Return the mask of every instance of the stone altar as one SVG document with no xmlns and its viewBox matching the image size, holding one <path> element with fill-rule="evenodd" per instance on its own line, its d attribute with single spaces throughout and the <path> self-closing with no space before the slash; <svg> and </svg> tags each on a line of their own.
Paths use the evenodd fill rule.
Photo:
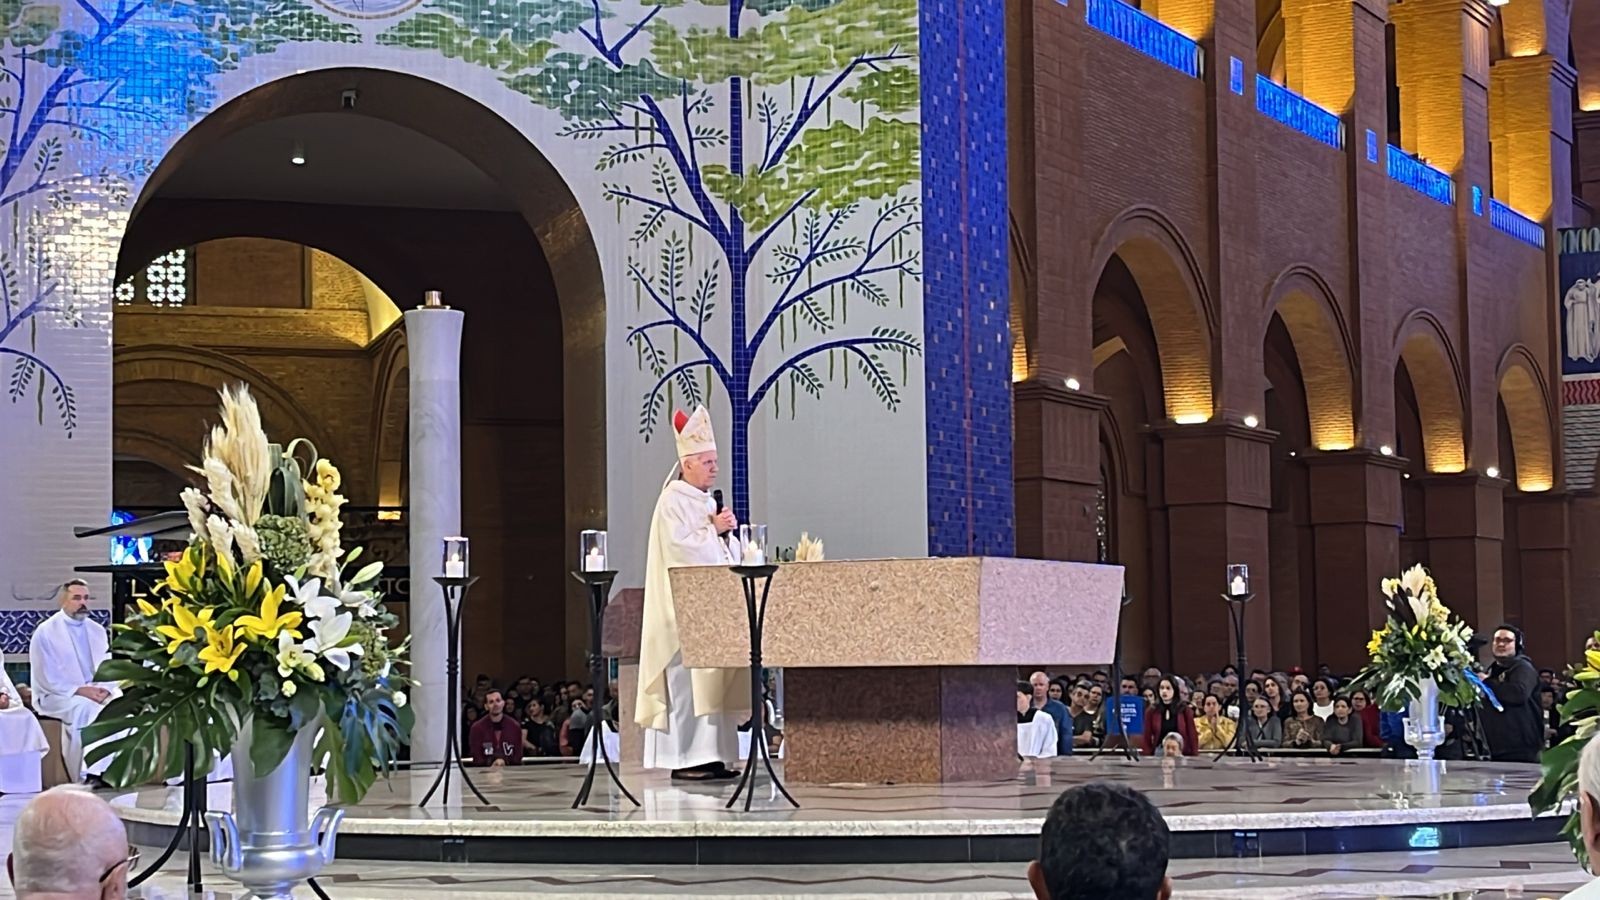
<svg viewBox="0 0 1600 900">
<path fill-rule="evenodd" d="M 773 581 L 765 625 L 764 663 L 785 669 L 786 779 L 799 783 L 972 781 L 1010 778 L 1016 774 L 1015 686 L 1020 667 L 1108 665 L 1112 655 L 1123 584 L 1122 567 L 1006 558 L 944 558 L 936 559 L 846 560 L 782 565 Z M 739 578 L 725 567 L 676 568 L 670 573 L 685 664 L 691 667 L 741 667 L 749 664 L 749 635 Z"/>
</svg>

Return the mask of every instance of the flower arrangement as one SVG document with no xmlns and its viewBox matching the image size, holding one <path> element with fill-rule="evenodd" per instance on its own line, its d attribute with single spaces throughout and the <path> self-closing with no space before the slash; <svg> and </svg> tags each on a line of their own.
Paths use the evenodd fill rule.
<svg viewBox="0 0 1600 900">
<path fill-rule="evenodd" d="M 1574 729 L 1571 735 L 1541 755 L 1541 778 L 1528 798 L 1534 816 L 1559 809 L 1570 802 L 1571 813 L 1561 832 L 1568 840 L 1579 863 L 1584 865 L 1588 863 L 1577 806 L 1579 758 L 1585 745 L 1600 729 L 1600 630 L 1587 643 L 1583 659 L 1569 671 L 1580 687 L 1569 694 L 1559 710 L 1561 720 Z"/>
<path fill-rule="evenodd" d="M 1387 614 L 1385 625 L 1373 633 L 1367 647 L 1371 660 L 1351 685 L 1371 691 L 1381 709 L 1392 712 L 1404 710 L 1409 702 L 1419 697 L 1421 681 L 1432 679 L 1438 686 L 1440 704 L 1451 708 L 1473 705 L 1479 690 L 1471 671 L 1473 660 L 1465 645 L 1473 630 L 1440 602 L 1434 581 L 1421 565 L 1415 565 L 1397 578 L 1384 579 L 1381 583 Z"/>
<path fill-rule="evenodd" d="M 206 490 L 188 488 L 181 495 L 194 533 L 180 560 L 166 563 L 166 577 L 154 590 L 160 606 L 141 599 L 112 637 L 113 658 L 98 669 L 97 679 L 120 682 L 123 691 L 85 731 L 86 745 L 126 730 L 124 739 L 91 747 L 86 756 L 91 761 L 115 754 L 105 778 L 120 787 L 180 774 L 183 754 L 162 751 L 162 735 L 186 736 L 195 743 L 197 775 L 210 771 L 215 755 L 228 753 L 245 722 L 251 724 L 250 760 L 257 772 L 270 772 L 282 762 L 297 731 L 320 725 L 313 764 L 326 771 L 331 802 L 359 801 L 381 773 L 388 774 L 415 718 L 406 705 L 406 646 L 392 647 L 386 634 L 399 620 L 382 606 L 376 586 L 382 562 L 353 569 L 361 549 L 345 553 L 340 543 L 340 473 L 328 459 L 314 459 L 310 478 L 301 478 L 295 442 L 285 451 L 267 441 L 253 397 L 242 387 L 222 390 L 221 423 L 213 429 L 196 472 L 205 478 Z"/>
</svg>

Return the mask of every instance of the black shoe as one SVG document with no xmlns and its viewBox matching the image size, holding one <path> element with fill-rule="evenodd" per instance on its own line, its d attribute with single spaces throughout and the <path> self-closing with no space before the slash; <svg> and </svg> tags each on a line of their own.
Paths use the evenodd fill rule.
<svg viewBox="0 0 1600 900">
<path fill-rule="evenodd" d="M 720 761 L 714 764 L 709 780 L 717 781 L 732 780 L 739 778 L 741 774 L 739 770 L 730 769 Z"/>
<path fill-rule="evenodd" d="M 95 775 L 86 775 L 83 780 L 83 784 L 93 790 L 110 789 L 111 786 L 101 776 Z"/>
</svg>

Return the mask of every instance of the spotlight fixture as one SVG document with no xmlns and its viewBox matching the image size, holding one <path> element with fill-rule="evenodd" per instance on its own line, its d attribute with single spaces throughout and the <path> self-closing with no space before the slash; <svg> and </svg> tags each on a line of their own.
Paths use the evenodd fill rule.
<svg viewBox="0 0 1600 900">
<path fill-rule="evenodd" d="M 1491 478 L 1498 478 L 1500 475 L 1500 470 L 1496 466 L 1491 466 L 1486 469 L 1486 475 Z"/>
<path fill-rule="evenodd" d="M 1412 477 L 1410 473 L 1406 472 L 1407 473 L 1402 473 L 1403 480 L 1404 479 L 1409 479 Z"/>
<path fill-rule="evenodd" d="M 1244 425 L 1249 428 L 1256 428 L 1259 424 L 1259 419 L 1254 415 L 1246 415 L 1243 420 Z"/>
<path fill-rule="evenodd" d="M 1073 391 L 1079 391 L 1082 385 L 1076 377 L 1069 377 L 1065 379 L 1065 385 L 1068 390 Z"/>
<path fill-rule="evenodd" d="M 1392 456 L 1394 452 L 1392 447 L 1386 444 L 1380 446 L 1379 449 L 1380 454 L 1384 456 Z"/>
<path fill-rule="evenodd" d="M 306 159 L 303 147 L 298 141 L 293 146 L 292 153 L 290 160 L 291 164 L 297 166 L 302 166 L 306 164 Z"/>
<path fill-rule="evenodd" d="M 1297 451 L 1293 450 L 1288 451 L 1288 456 L 1292 458 L 1297 457 Z"/>
</svg>

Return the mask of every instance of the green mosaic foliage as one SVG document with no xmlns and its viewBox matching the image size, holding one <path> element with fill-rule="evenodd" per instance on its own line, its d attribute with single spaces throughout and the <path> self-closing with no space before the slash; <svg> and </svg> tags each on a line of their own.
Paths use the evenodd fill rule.
<svg viewBox="0 0 1600 900">
<path fill-rule="evenodd" d="M 906 66 L 897 66 L 884 70 L 871 72 L 862 77 L 857 85 L 843 91 L 842 95 L 848 99 L 873 106 L 882 113 L 891 114 L 905 113 L 920 106 L 920 79 L 916 71 Z"/>
<path fill-rule="evenodd" d="M 651 57 L 665 75 L 701 84 L 722 83 L 734 77 L 746 77 L 761 85 L 785 84 L 795 79 L 839 74 L 859 58 L 873 58 L 897 52 L 913 54 L 917 43 L 916 0 L 840 0 L 814 10 L 797 5 L 734 38 L 723 29 L 693 27 L 681 32 L 672 25 L 660 22 L 650 25 L 652 40 Z"/>
<path fill-rule="evenodd" d="M 806 130 L 775 167 L 762 171 L 752 168 L 745 178 L 734 177 L 724 165 L 704 165 L 706 187 L 718 198 L 736 207 L 753 228 L 764 228 L 810 192 L 807 208 L 843 208 L 863 199 L 884 199 L 915 183 L 919 175 L 920 125 L 914 122 L 873 117 L 862 130 L 843 122 Z"/>
<path fill-rule="evenodd" d="M 636 103 L 644 93 L 662 101 L 677 97 L 683 88 L 680 80 L 664 77 L 648 59 L 617 72 L 604 60 L 594 56 L 561 51 L 549 54 L 539 71 L 506 79 L 507 86 L 539 104 L 554 109 L 570 120 L 587 121 L 610 118 L 613 114 L 621 115 L 627 103 Z"/>
<path fill-rule="evenodd" d="M 377 37 L 377 44 L 388 46 L 401 46 L 413 49 L 435 51 L 448 58 L 459 59 L 488 68 L 510 73 L 533 68 L 543 63 L 556 44 L 541 38 L 525 44 L 519 43 L 508 33 L 502 33 L 497 37 L 485 37 L 474 29 L 440 13 L 428 11 L 418 14 Z"/>
<path fill-rule="evenodd" d="M 594 6 L 583 0 L 496 0 L 492 4 L 481 0 L 434 0 L 427 4 L 425 12 L 401 23 L 378 37 L 379 45 L 402 46 L 418 49 L 441 49 L 439 42 L 446 34 L 459 43 L 473 37 L 492 45 L 514 48 L 525 54 L 558 35 L 572 33 L 580 26 L 594 21 Z M 601 18 L 610 18 L 615 14 L 601 6 Z"/>
<path fill-rule="evenodd" d="M 0 38 L 6 45 L 19 48 L 36 47 L 47 41 L 60 25 L 60 8 L 54 5 L 42 5 L 25 3 L 21 0 L 0 0 Z"/>
</svg>

